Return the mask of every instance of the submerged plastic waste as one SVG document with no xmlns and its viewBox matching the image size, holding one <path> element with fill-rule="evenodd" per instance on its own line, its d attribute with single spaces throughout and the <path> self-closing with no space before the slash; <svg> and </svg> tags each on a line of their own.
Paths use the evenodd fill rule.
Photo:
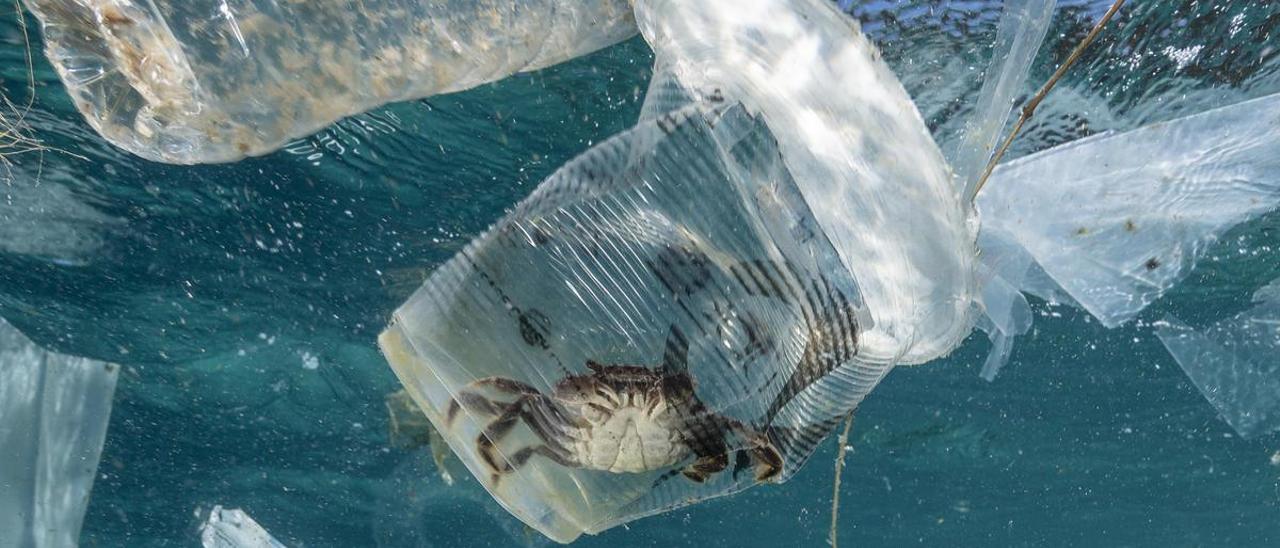
<svg viewBox="0 0 1280 548">
<path fill-rule="evenodd" d="M 50 54 L 82 111 L 106 138 L 144 157 L 171 162 L 223 161 L 265 152 L 336 119 L 383 102 L 456 90 L 576 56 L 640 31 L 655 53 L 655 70 L 639 123 L 562 167 L 503 220 L 440 269 L 401 307 L 379 342 L 409 394 L 480 483 L 511 513 L 560 542 L 674 507 L 792 476 L 834 426 L 895 366 L 926 363 L 952 352 L 977 326 L 994 341 L 982 376 L 993 378 L 1032 319 L 1024 293 L 1079 305 L 1111 327 L 1129 320 L 1186 274 L 1205 246 L 1229 227 L 1276 207 L 1275 96 L 1120 134 L 1103 134 L 1011 162 L 997 170 L 974 208 L 967 199 L 1047 29 L 1054 1 L 1007 2 L 976 114 L 956 141 L 940 151 L 905 91 L 852 20 L 823 0 L 746 0 L 729 9 L 707 0 L 562 3 L 536 2 L 514 11 L 490 2 L 444 2 L 424 8 L 365 2 L 360 10 L 306 4 L 31 0 L 44 25 Z"/>
<path fill-rule="evenodd" d="M 206 548 L 284 548 L 283 544 L 278 541 L 260 525 L 241 509 L 225 509 L 217 504 L 211 511 L 206 521 L 201 528 L 201 547 Z"/>
<path fill-rule="evenodd" d="M 341 118 L 387 103 L 466 89 L 520 72 L 548 66 L 620 41 L 636 33 L 626 0 L 530 0 L 517 3 L 488 0 L 429 2 L 366 0 L 359 2 L 305 2 L 190 0 L 27 0 L 26 4 L 42 21 L 47 54 L 82 114 L 107 141 L 149 160 L 184 164 L 231 161 L 274 151 L 292 139 L 305 136 Z"/>
<path fill-rule="evenodd" d="M 0 318 L 0 487 L 0 546 L 47 547 L 76 546 L 106 433 L 118 372 L 117 365 L 54 353 L 40 348 L 4 320 Z"/>
<path fill-rule="evenodd" d="M 979 241 L 985 270 L 993 277 L 984 287 L 986 310 L 997 347 L 982 374 L 991 379 L 1008 353 L 1003 334 L 1023 332 L 1030 326 L 1030 312 L 1020 292 L 1079 306 L 1111 328 L 1127 322 L 1189 273 L 1207 248 L 1228 229 L 1280 206 L 1280 140 L 1274 130 L 1280 122 L 1280 95 L 1272 95 L 1125 132 L 1099 134 L 1003 164 L 993 174 L 989 188 L 976 200 L 983 222 Z"/>
<path fill-rule="evenodd" d="M 727 11 L 709 2 L 637 2 L 637 22 L 655 51 L 660 70 L 644 109 L 646 120 L 565 165 L 501 222 L 442 268 L 398 311 L 381 344 L 401 379 L 466 465 L 507 508 L 535 528 L 560 542 L 668 508 L 791 476 L 835 423 L 854 407 L 896 362 L 928 362 L 959 342 L 971 328 L 974 235 L 944 162 L 905 92 L 852 21 L 825 2 L 754 1 Z M 799 105 L 828 112 L 820 118 Z"/>
<path fill-rule="evenodd" d="M 1037 265 L 1055 286 L 1024 281 L 1020 289 L 1046 297 L 1059 288 L 1106 326 L 1115 327 L 1130 319 L 1187 274 L 1210 242 L 1231 227 L 1275 208 L 1280 201 L 1280 142 L 1275 129 L 1280 122 L 1280 95 L 1273 95 L 1122 133 L 1104 133 L 1003 164 L 993 176 L 990 191 L 980 195 L 977 203 L 983 219 L 983 230 L 994 229 L 993 240 L 1007 237 L 1033 257 Z"/>
<path fill-rule="evenodd" d="M 1023 292 L 1075 302 L 1111 327 L 1128 320 L 1187 273 L 1202 248 L 1224 230 L 1276 206 L 1272 97 L 1118 135 L 1101 135 L 1018 160 L 998 169 L 974 210 L 963 198 L 973 173 L 953 175 L 900 84 L 851 20 L 823 1 L 757 0 L 737 3 L 732 11 L 705 1 L 637 0 L 636 22 L 655 53 L 655 74 L 638 125 L 588 151 L 558 171 L 500 222 L 436 272 L 398 311 L 379 343 L 405 386 L 475 476 L 512 513 L 555 540 L 568 541 L 638 517 L 790 476 L 893 366 L 925 363 L 949 354 L 977 325 L 996 342 L 982 375 L 992 378 L 1032 319 Z M 1019 74 L 1045 24 L 1046 4 L 1021 3 L 1005 46 L 1020 51 L 994 77 Z M 970 173 L 980 165 L 993 137 L 973 134 L 953 154 Z M 1011 100 L 1010 84 L 997 82 L 984 92 L 994 105 Z M 980 109 L 997 123 L 975 122 L 976 133 L 1000 126 L 1001 108 Z"/>
<path fill-rule="evenodd" d="M 1156 328 L 1157 335 L 1194 384 L 1233 429 L 1243 437 L 1250 438 L 1280 430 L 1280 279 L 1255 293 L 1253 308 L 1199 330 L 1192 328 L 1169 316 Z"/>
</svg>

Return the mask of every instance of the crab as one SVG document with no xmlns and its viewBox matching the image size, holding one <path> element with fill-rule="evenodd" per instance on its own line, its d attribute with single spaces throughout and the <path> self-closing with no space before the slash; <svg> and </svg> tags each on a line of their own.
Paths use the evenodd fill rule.
<svg viewBox="0 0 1280 548">
<path fill-rule="evenodd" d="M 697 396 L 695 379 L 681 366 L 684 356 L 674 357 L 669 348 L 662 365 L 653 367 L 586 362 L 587 374 L 569 374 L 555 384 L 549 396 L 523 382 L 503 377 L 485 377 L 470 383 L 452 400 L 445 418 L 450 427 L 461 409 L 494 417 L 476 438 L 477 453 L 492 473 L 493 483 L 524 465 L 537 455 L 565 467 L 604 471 L 617 474 L 650 472 L 682 466 L 678 471 L 691 481 L 701 483 L 729 466 L 730 438 L 738 439 L 753 466 L 757 482 L 775 481 L 781 477 L 783 456 L 767 435 L 733 418 L 711 411 Z M 541 442 L 503 455 L 497 446 L 522 421 Z M 515 397 L 508 402 L 491 399 L 477 392 L 483 388 Z"/>
</svg>

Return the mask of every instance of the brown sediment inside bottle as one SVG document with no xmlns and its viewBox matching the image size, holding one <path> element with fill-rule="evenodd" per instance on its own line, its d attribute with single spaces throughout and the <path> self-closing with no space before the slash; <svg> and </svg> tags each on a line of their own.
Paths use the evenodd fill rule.
<svg viewBox="0 0 1280 548">
<path fill-rule="evenodd" d="M 361 3 L 359 9 L 299 2 L 244 2 L 233 7 L 213 0 L 137 2 L 133 0 L 31 0 L 28 4 L 44 25 L 47 52 L 80 110 L 98 132 L 119 147 L 152 160 L 173 163 L 223 162 L 273 152 L 290 140 L 312 133 L 339 119 L 390 102 L 468 89 L 518 72 L 542 68 L 619 41 L 635 33 L 629 4 L 624 0 L 600 0 L 588 3 L 541 0 L 521 5 L 521 10 L 496 1 L 424 3 L 419 10 L 374 0 Z"/>
</svg>

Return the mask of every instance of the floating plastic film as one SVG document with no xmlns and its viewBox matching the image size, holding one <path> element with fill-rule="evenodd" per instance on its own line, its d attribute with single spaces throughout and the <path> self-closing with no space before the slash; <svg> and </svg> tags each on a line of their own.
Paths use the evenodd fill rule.
<svg viewBox="0 0 1280 548">
<path fill-rule="evenodd" d="M 1156 328 L 1157 335 L 1194 384 L 1219 412 L 1226 422 L 1242 436 L 1248 438 L 1280 430 L 1280 279 L 1255 294 L 1256 307 L 1200 330 L 1188 326 L 1169 316 Z"/>
<path fill-rule="evenodd" d="M 971 197 L 978 180 L 995 151 L 996 145 L 1009 118 L 1016 96 L 1023 91 L 1025 82 L 1036 55 L 1039 51 L 1052 20 L 1056 0 L 1010 0 L 1003 3 L 995 44 L 972 119 L 968 120 L 962 138 L 949 157 L 958 182 L 965 185 L 964 196 Z"/>
<path fill-rule="evenodd" d="M 1110 328 L 1130 320 L 1188 273 L 1208 246 L 1229 228 L 1276 208 L 1280 198 L 1280 95 L 1273 95 L 1122 133 L 1105 133 L 1063 145 L 1001 165 L 976 201 L 982 218 L 982 246 L 1020 248 L 1035 260 L 1020 282 L 1024 291 L 1050 298 L 1062 292 Z"/>
<path fill-rule="evenodd" d="M 949 155 L 957 183 L 963 185 L 966 202 L 971 202 L 976 185 L 992 156 L 1010 115 L 1015 97 L 1022 90 L 1034 59 L 1042 44 L 1053 16 L 1056 0 L 1014 0 L 1004 3 L 994 46 L 973 117 L 967 121 L 962 137 Z M 993 346 L 979 374 L 990 382 L 1011 356 L 1014 338 L 1026 332 L 1031 325 L 1031 312 L 1020 285 L 1031 263 L 1030 257 L 1013 246 L 997 245 L 989 239 L 979 242 L 982 250 L 979 274 L 983 314 L 977 325 L 988 333 Z"/>
<path fill-rule="evenodd" d="M 519 72 L 546 67 L 620 41 L 636 33 L 627 0 L 527 0 L 515 3 L 492 0 L 348 0 L 313 2 L 262 0 L 29 0 L 25 3 L 43 22 L 46 51 L 82 114 L 100 134 L 117 146 L 150 160 L 181 164 L 230 161 L 271 152 L 292 139 L 309 134 L 341 118 L 390 102 L 462 90 Z"/>
<path fill-rule="evenodd" d="M 729 8 L 712 1 L 637 2 L 637 22 L 656 53 L 658 68 L 639 125 L 589 150 L 554 174 L 510 214 L 439 270 L 399 310 L 379 342 L 403 384 L 472 473 L 513 515 L 562 543 L 652 513 L 792 476 L 828 432 L 898 363 L 923 363 L 951 350 L 972 328 L 974 236 L 941 156 L 906 93 L 853 22 L 825 1 L 753 0 Z"/>
<path fill-rule="evenodd" d="M 118 371 L 117 365 L 53 353 L 40 348 L 0 318 L 0 487 L 0 546 L 33 547 L 76 546 L 106 433 Z"/>
</svg>

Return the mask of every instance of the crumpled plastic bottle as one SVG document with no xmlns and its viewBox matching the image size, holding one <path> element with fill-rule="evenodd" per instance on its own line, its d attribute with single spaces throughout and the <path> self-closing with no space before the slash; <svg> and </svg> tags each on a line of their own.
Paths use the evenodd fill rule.
<svg viewBox="0 0 1280 548">
<path fill-rule="evenodd" d="M 529 0 L 516 3 L 493 0 L 450 0 L 435 2 L 396 0 L 347 0 L 334 2 L 190 0 L 32 0 L 26 3 L 42 22 L 47 53 L 81 113 L 100 134 L 115 145 L 149 160 L 180 164 L 227 162 L 271 152 L 293 139 L 312 133 L 339 119 L 390 102 L 462 90 L 518 73 L 546 67 L 621 41 L 637 32 L 627 0 Z"/>
</svg>

